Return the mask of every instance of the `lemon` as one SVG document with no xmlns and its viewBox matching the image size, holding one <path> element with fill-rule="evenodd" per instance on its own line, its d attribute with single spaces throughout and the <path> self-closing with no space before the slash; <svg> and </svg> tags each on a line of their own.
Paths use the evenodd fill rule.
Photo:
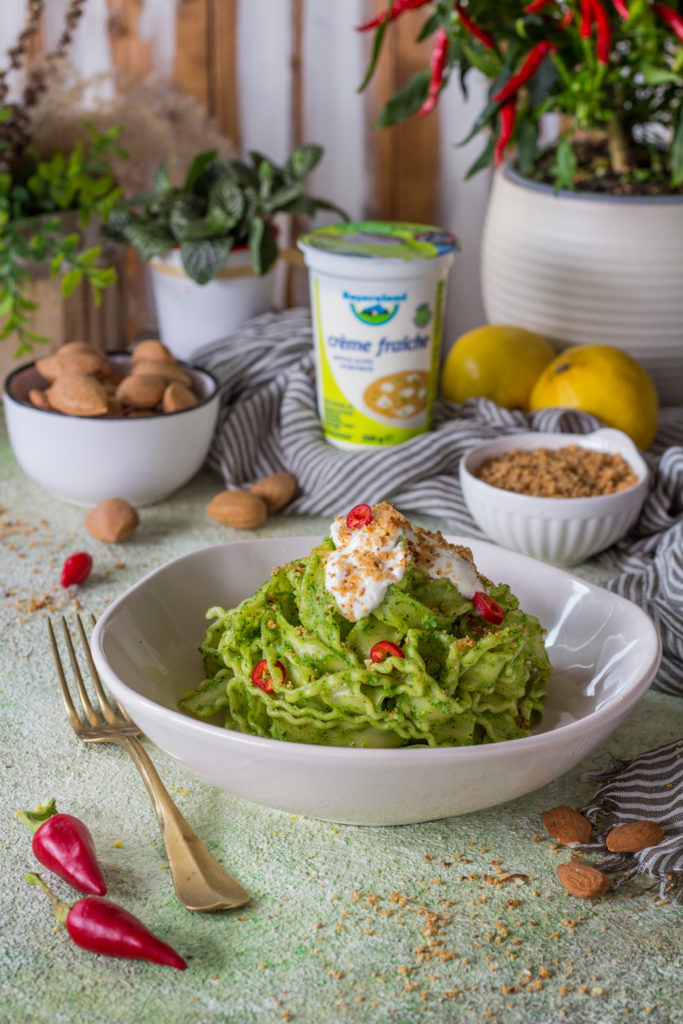
<svg viewBox="0 0 683 1024">
<path fill-rule="evenodd" d="M 441 389 L 445 399 L 460 403 L 471 397 L 483 396 L 506 408 L 527 408 L 532 387 L 543 369 L 556 355 L 556 351 L 548 340 L 537 334 L 521 327 L 495 324 L 488 324 L 474 329 L 464 334 L 455 342 L 446 359 L 441 373 Z"/>
<path fill-rule="evenodd" d="M 628 434 L 639 448 L 648 449 L 657 431 L 659 404 L 654 382 L 645 368 L 625 352 L 612 346 L 594 345 L 579 345 L 568 348 L 561 353 L 543 370 L 535 384 L 530 399 L 530 409 L 535 410 L 547 407 L 559 407 L 579 409 L 596 415 L 608 426 L 619 429 Z"/>
</svg>

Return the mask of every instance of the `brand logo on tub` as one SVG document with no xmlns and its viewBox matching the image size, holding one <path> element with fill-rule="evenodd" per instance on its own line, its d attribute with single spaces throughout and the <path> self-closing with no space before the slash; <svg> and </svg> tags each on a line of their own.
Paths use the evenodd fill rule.
<svg viewBox="0 0 683 1024">
<path fill-rule="evenodd" d="M 345 291 L 342 298 L 349 302 L 351 310 L 356 318 L 366 325 L 375 326 L 381 326 L 388 323 L 396 314 L 400 305 L 407 297 L 406 293 L 392 296 L 384 294 L 378 295 L 355 295 Z"/>
</svg>

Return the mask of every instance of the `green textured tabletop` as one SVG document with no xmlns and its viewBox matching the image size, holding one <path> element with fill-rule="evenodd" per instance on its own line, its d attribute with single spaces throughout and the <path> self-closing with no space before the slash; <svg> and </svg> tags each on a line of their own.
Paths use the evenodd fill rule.
<svg viewBox="0 0 683 1024">
<path fill-rule="evenodd" d="M 568 853 L 548 839 L 539 813 L 557 804 L 582 805 L 592 794 L 581 773 L 607 764 L 609 755 L 628 757 L 683 734 L 683 700 L 649 691 L 614 735 L 575 770 L 533 794 L 486 811 L 414 826 L 369 828 L 334 825 L 244 802 L 195 778 L 150 744 L 146 746 L 185 816 L 214 853 L 253 895 L 249 905 L 234 912 L 192 915 L 176 902 L 154 812 L 140 776 L 126 753 L 115 746 L 84 746 L 71 732 L 60 700 L 46 635 L 46 616 L 74 612 L 76 600 L 58 586 L 61 566 L 68 553 L 86 548 L 94 557 L 94 571 L 77 596 L 81 610 L 97 614 L 145 573 L 174 557 L 206 545 L 245 536 L 207 520 L 203 510 L 222 482 L 204 472 L 169 501 L 142 510 L 139 532 L 123 545 L 95 543 L 84 530 L 85 511 L 54 501 L 23 475 L 13 458 L 0 421 L 0 754 L 1 872 L 0 1021 L 92 1024 L 202 1022 L 404 1022 L 497 1021 L 501 1024 L 681 1021 L 681 907 L 663 901 L 648 877 L 596 901 L 577 900 L 559 887 L 555 869 Z M 34 867 L 29 832 L 16 813 L 53 798 L 59 809 L 85 819 L 93 835 L 112 899 L 123 904 L 189 960 L 186 971 L 92 955 L 76 947 L 56 924 L 48 900 L 23 880 Z M 326 533 L 327 520 L 273 518 L 255 536 Z M 74 899 L 66 884 L 51 879 L 62 899 Z"/>
</svg>

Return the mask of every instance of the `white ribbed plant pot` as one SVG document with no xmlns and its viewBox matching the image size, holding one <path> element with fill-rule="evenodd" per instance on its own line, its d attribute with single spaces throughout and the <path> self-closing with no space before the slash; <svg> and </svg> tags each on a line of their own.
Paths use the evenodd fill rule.
<svg viewBox="0 0 683 1024">
<path fill-rule="evenodd" d="M 642 198 L 554 192 L 552 188 L 523 179 L 508 164 L 495 174 L 482 237 L 482 292 L 487 322 L 519 325 L 543 334 L 560 348 L 575 344 L 602 344 L 620 347 L 646 367 L 654 379 L 662 405 L 683 405 L 683 196 Z"/>
<path fill-rule="evenodd" d="M 250 318 L 273 308 L 275 295 L 275 274 L 273 268 L 261 278 L 252 271 L 249 249 L 238 249 L 230 253 L 224 267 L 214 279 L 202 286 L 189 277 L 183 269 L 179 249 L 149 261 L 150 273 L 159 329 L 160 338 L 177 358 L 191 359 L 195 352 L 204 345 L 227 336 L 239 328 Z"/>
</svg>

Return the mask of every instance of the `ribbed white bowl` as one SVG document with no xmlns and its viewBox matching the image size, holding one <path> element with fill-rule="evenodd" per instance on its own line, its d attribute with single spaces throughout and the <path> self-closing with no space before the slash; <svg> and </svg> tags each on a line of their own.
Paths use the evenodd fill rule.
<svg viewBox="0 0 683 1024">
<path fill-rule="evenodd" d="M 482 294 L 488 322 L 520 325 L 543 334 L 561 347 L 571 344 L 603 344 L 619 347 L 643 364 L 653 377 L 663 405 L 683 405 L 683 289 L 680 282 L 683 265 L 683 197 L 634 198 L 560 192 L 523 179 L 508 166 L 496 174 L 485 221 L 482 242 Z"/>
<path fill-rule="evenodd" d="M 626 534 L 637 519 L 648 491 L 648 468 L 629 436 L 617 430 L 605 428 L 585 435 L 534 432 L 504 436 L 475 448 L 464 457 L 460 465 L 460 481 L 468 508 L 477 525 L 492 539 L 504 547 L 518 551 L 543 561 L 562 566 L 576 565 L 610 546 Z M 485 459 L 497 456 L 511 449 L 560 448 L 574 443 L 591 450 L 620 454 L 638 475 L 638 484 L 624 491 L 590 498 L 544 498 L 515 493 L 485 483 L 473 474 Z"/>
</svg>

